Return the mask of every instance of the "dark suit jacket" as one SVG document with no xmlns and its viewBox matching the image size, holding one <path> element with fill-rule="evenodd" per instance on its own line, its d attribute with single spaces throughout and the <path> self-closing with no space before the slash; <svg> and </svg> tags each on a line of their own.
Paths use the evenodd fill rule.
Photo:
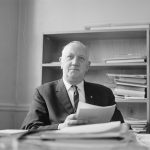
<svg viewBox="0 0 150 150">
<path fill-rule="evenodd" d="M 62 79 L 59 80 L 47 83 L 44 84 L 37 88 L 34 95 L 34 100 L 32 104 L 29 112 L 26 117 L 22 126 L 22 129 L 56 129 L 58 128 L 58 124 L 63 123 L 67 116 L 75 112 L 72 105 L 69 99 L 69 97 Z M 114 96 L 111 90 L 108 88 L 102 85 L 86 82 L 84 84 L 85 91 L 85 95 L 86 103 L 102 106 L 107 106 L 115 104 Z M 123 118 L 119 110 L 116 108 L 112 118 L 111 121 L 119 121 L 124 122 Z"/>
</svg>

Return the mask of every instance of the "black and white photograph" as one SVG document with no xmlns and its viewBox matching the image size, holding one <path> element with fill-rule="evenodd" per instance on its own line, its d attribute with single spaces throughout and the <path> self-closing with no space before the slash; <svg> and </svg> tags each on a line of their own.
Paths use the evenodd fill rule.
<svg viewBox="0 0 150 150">
<path fill-rule="evenodd" d="M 150 0 L 0 0 L 0 121 L 0 150 L 103 150 L 150 150 Z"/>
</svg>

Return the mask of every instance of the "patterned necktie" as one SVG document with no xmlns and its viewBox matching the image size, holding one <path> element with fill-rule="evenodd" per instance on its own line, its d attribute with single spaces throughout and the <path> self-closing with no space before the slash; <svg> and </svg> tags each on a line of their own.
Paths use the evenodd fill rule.
<svg viewBox="0 0 150 150">
<path fill-rule="evenodd" d="M 77 88 L 77 86 L 73 86 L 74 90 L 74 96 L 73 94 L 74 104 L 74 112 L 76 112 L 79 100 L 79 94 Z"/>
</svg>

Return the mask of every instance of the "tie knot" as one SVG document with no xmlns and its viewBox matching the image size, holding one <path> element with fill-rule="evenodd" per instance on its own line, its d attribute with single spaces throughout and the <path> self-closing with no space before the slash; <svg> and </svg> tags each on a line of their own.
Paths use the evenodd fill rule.
<svg viewBox="0 0 150 150">
<path fill-rule="evenodd" d="M 72 85 L 72 88 L 76 91 L 78 88 L 76 85 Z"/>
</svg>

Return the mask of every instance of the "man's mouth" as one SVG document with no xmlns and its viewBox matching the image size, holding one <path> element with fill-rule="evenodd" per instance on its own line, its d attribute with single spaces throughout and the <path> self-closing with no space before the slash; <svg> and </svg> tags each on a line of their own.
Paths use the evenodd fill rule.
<svg viewBox="0 0 150 150">
<path fill-rule="evenodd" d="M 68 70 L 79 71 L 79 68 L 71 68 Z"/>
<path fill-rule="evenodd" d="M 70 70 L 79 70 L 79 68 L 70 68 Z"/>
</svg>

